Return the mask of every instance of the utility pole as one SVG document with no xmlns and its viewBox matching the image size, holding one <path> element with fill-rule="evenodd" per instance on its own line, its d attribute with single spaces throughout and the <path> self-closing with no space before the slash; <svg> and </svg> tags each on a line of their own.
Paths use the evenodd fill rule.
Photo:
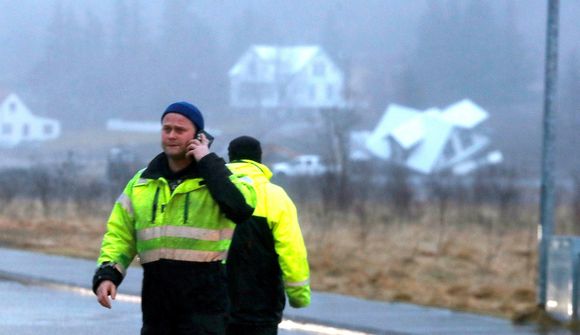
<svg viewBox="0 0 580 335">
<path fill-rule="evenodd" d="M 547 296 L 548 244 L 553 233 L 554 219 L 554 202 L 555 197 L 554 182 L 555 148 L 554 114 L 556 111 L 557 89 L 558 49 L 559 14 L 559 0 L 548 0 L 547 30 L 546 47 L 543 122 L 543 138 L 542 147 L 541 180 L 540 223 L 538 230 L 539 258 L 538 271 L 538 304 L 541 308 L 545 308 Z"/>
</svg>

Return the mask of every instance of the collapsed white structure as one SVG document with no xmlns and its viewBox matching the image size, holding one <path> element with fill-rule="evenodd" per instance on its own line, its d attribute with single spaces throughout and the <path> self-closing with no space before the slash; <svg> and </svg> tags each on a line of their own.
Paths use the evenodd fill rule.
<svg viewBox="0 0 580 335">
<path fill-rule="evenodd" d="M 373 131 L 364 136 L 359 135 L 359 142 L 362 138 L 365 150 L 375 157 L 405 166 L 415 171 L 426 174 L 449 169 L 456 174 L 465 174 L 483 165 L 500 163 L 503 155 L 497 150 L 490 150 L 490 139 L 481 130 L 480 125 L 490 116 L 485 110 L 468 99 L 453 104 L 442 110 L 435 108 L 422 111 L 395 104 L 389 105 L 380 121 Z"/>
</svg>

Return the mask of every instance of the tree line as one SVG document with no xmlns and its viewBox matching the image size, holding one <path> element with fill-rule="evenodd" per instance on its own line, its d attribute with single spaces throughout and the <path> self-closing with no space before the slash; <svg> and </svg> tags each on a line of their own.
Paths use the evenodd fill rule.
<svg viewBox="0 0 580 335">
<path fill-rule="evenodd" d="M 347 80 L 346 96 L 365 108 L 360 113 L 365 125 L 377 119 L 388 103 L 399 103 L 420 109 L 446 106 L 465 97 L 472 99 L 492 113 L 492 118 L 500 119 L 514 108 L 537 110 L 538 92 L 530 87 L 541 85 L 541 74 L 516 26 L 517 12 L 512 2 L 468 1 L 429 1 L 419 20 L 416 35 L 409 38 L 415 42 L 404 48 L 387 43 L 389 32 L 381 23 L 396 15 L 380 2 L 369 1 L 362 10 L 360 4 L 342 0 L 326 4 L 320 21 L 302 28 L 303 23 L 292 18 L 297 12 L 289 13 L 286 21 L 281 22 L 261 15 L 258 7 L 246 4 L 228 25 L 229 38 L 220 37 L 193 0 L 163 1 L 158 32 L 144 17 L 140 2 L 132 0 L 115 1 L 110 24 L 105 25 L 101 17 L 88 9 L 80 15 L 60 2 L 56 2 L 46 32 L 44 52 L 30 75 L 16 86 L 26 87 L 26 98 L 34 108 L 64 122 L 66 128 L 104 125 L 104 120 L 114 117 L 155 121 L 159 110 L 174 99 L 189 99 L 215 111 L 228 112 L 228 70 L 251 44 L 290 45 L 316 44 L 321 46 L 345 73 Z M 561 126 L 567 133 L 561 138 L 572 139 L 580 120 L 577 116 L 580 104 L 577 93 L 580 89 L 580 64 L 576 55 L 563 55 L 561 83 Z M 365 12 L 373 14 L 365 29 L 351 20 L 360 20 Z M 309 2 L 300 0 L 295 5 L 307 7 Z"/>
</svg>

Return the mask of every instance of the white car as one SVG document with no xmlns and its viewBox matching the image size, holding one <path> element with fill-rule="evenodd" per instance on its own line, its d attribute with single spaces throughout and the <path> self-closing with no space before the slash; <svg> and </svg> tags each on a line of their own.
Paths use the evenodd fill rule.
<svg viewBox="0 0 580 335">
<path fill-rule="evenodd" d="M 276 175 L 295 176 L 315 176 L 320 175 L 325 173 L 329 170 L 321 161 L 320 157 L 316 155 L 301 155 L 289 162 L 282 162 L 273 164 L 272 168 L 272 172 Z"/>
</svg>

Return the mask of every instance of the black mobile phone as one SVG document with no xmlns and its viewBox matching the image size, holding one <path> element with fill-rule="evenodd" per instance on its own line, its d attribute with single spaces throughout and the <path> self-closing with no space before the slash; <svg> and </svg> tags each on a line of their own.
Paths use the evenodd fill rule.
<svg viewBox="0 0 580 335">
<path fill-rule="evenodd" d="M 214 140 L 214 137 L 210 134 L 204 130 L 201 130 L 196 133 L 196 137 L 199 141 L 201 138 L 200 134 L 204 134 L 207 139 L 208 139 L 209 143 L 208 142 L 208 147 L 210 147 Z"/>
</svg>

